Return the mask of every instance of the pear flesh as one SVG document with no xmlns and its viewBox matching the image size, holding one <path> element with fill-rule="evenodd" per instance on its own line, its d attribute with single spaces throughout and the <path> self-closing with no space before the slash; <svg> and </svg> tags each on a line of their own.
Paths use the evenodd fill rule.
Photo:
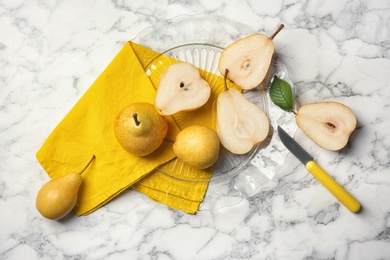
<svg viewBox="0 0 390 260">
<path fill-rule="evenodd" d="M 235 154 L 244 154 L 248 152 L 257 144 L 264 140 L 269 135 L 269 121 L 267 115 L 257 106 L 243 96 L 237 89 L 230 88 L 219 95 L 217 101 L 217 130 L 221 143 L 226 149 Z"/>
<path fill-rule="evenodd" d="M 264 34 L 254 34 L 238 40 L 232 43 L 225 48 L 220 57 L 218 67 L 219 71 L 223 75 L 227 68 L 229 71 L 228 78 L 244 90 L 252 89 L 260 85 L 266 76 L 270 66 L 274 52 L 275 47 L 273 41 L 273 39 L 284 26 L 282 24 L 275 33 L 270 37 Z"/>
<path fill-rule="evenodd" d="M 216 132 L 210 128 L 205 126 L 197 125 L 192 125 L 180 131 L 175 140 L 173 146 L 173 150 L 178 159 L 184 163 L 194 168 L 199 169 L 204 169 L 209 167 L 213 165 L 217 161 L 219 154 L 220 145 L 219 138 Z"/>
<path fill-rule="evenodd" d="M 296 115 L 296 121 L 298 126 L 304 131 L 307 136 L 313 140 L 316 144 L 325 149 L 335 151 L 342 149 L 347 143 L 350 136 L 356 127 L 357 121 L 355 115 L 349 107 L 341 103 L 335 102 L 317 102 L 304 105 L 300 107 Z"/>
<path fill-rule="evenodd" d="M 36 206 L 37 210 L 41 213 L 41 215 L 49 219 L 56 220 L 60 219 L 66 216 L 74 207 L 77 201 L 77 197 L 79 188 L 82 182 L 81 177 L 79 173 L 71 173 L 61 177 L 51 180 L 44 185 L 39 191 L 36 200 Z"/>
<path fill-rule="evenodd" d="M 211 89 L 208 83 L 202 78 L 198 69 L 193 65 L 187 62 L 177 62 L 167 67 L 161 77 L 155 98 L 155 105 L 158 111 L 162 115 L 172 115 L 180 111 L 189 111 L 194 110 L 204 105 L 209 100 L 211 93 Z"/>
<path fill-rule="evenodd" d="M 159 114 L 154 105 L 146 102 L 137 102 L 131 104 L 123 109 L 116 117 L 114 127 L 115 136 L 122 147 L 128 152 L 137 156 L 145 156 L 153 152 L 159 148 L 163 142 L 168 130 L 168 124 L 167 119 Z"/>
</svg>

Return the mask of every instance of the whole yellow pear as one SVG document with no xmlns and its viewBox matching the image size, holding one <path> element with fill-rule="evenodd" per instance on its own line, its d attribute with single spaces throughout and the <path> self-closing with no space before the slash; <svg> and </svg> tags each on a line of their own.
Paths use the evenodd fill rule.
<svg viewBox="0 0 390 260">
<path fill-rule="evenodd" d="M 57 178 L 51 180 L 44 185 L 39 191 L 36 200 L 36 207 L 39 212 L 46 218 L 56 220 L 62 218 L 68 214 L 74 207 L 76 203 L 77 199 L 78 191 L 82 181 L 81 177 L 79 173 L 71 173 L 64 176 Z"/>
<path fill-rule="evenodd" d="M 198 125 L 194 125 L 186 128 L 179 132 L 173 145 L 173 150 L 178 159 L 179 159 L 184 163 L 192 167 L 199 169 L 203 169 L 207 168 L 211 166 L 217 161 L 219 154 L 220 145 L 219 138 L 216 132 L 210 128 L 205 126 Z"/>
<path fill-rule="evenodd" d="M 124 108 L 116 117 L 114 127 L 115 135 L 118 141 L 125 150 L 137 156 L 144 156 L 151 153 L 160 147 L 168 131 L 168 123 L 165 117 L 160 115 L 153 104 L 145 102 L 136 102 Z"/>
<path fill-rule="evenodd" d="M 52 179 L 42 186 L 37 195 L 36 200 L 36 207 L 39 212 L 45 217 L 49 219 L 56 220 L 60 219 L 64 217 L 73 209 L 76 204 L 79 190 L 82 180 L 81 175 L 95 159 L 95 155 L 93 155 L 87 165 L 78 173 L 72 173 L 56 178 Z"/>
</svg>

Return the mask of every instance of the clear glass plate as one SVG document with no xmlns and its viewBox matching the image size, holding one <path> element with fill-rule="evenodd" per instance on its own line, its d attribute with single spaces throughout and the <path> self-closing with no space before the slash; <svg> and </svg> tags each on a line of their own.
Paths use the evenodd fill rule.
<svg viewBox="0 0 390 260">
<path fill-rule="evenodd" d="M 158 82 L 167 67 L 178 60 L 190 63 L 201 69 L 201 76 L 209 82 L 211 88 L 214 89 L 221 86 L 221 80 L 217 81 L 217 77 L 221 79 L 218 69 L 218 64 L 219 58 L 223 50 L 222 48 L 214 45 L 198 43 L 190 43 L 181 45 L 170 49 L 164 52 L 159 56 L 152 60 L 145 68 L 146 74 L 151 78 L 153 82 Z M 175 158 L 174 167 L 166 168 L 157 168 L 162 172 L 176 178 L 186 181 L 215 181 L 228 178 L 228 176 L 242 169 L 256 153 L 260 145 L 257 145 L 248 153 L 241 155 L 233 154 L 222 147 L 221 148 L 218 160 L 215 165 L 211 179 L 201 176 L 197 176 L 198 173 Z M 249 100 L 258 106 L 268 114 L 268 107 L 265 94 L 258 87 L 256 90 L 244 92 L 244 96 Z M 196 124 L 201 124 L 197 118 L 192 117 L 192 112 L 182 112 L 179 117 L 181 125 L 185 127 Z M 216 106 L 215 102 L 208 106 L 212 109 L 208 124 L 215 126 L 216 118 Z M 166 57 L 172 57 L 172 59 Z"/>
<path fill-rule="evenodd" d="M 244 96 L 264 110 L 269 117 L 271 125 L 271 130 L 268 138 L 245 155 L 235 155 L 222 148 L 219 158 L 215 166 L 212 176 L 209 180 L 209 186 L 199 210 L 214 210 L 235 204 L 250 196 L 254 195 L 261 191 L 269 190 L 277 184 L 276 172 L 283 166 L 287 151 L 275 133 L 276 125 L 281 125 L 289 134 L 293 135 L 296 129 L 295 118 L 293 114 L 284 111 L 274 105 L 269 98 L 268 89 L 274 75 L 277 75 L 290 83 L 295 94 L 294 85 L 288 75 L 287 69 L 276 53 L 263 86 L 264 92 L 259 88 L 243 92 Z M 159 78 L 165 69 L 170 64 L 164 56 L 169 56 L 181 61 L 189 62 L 201 69 L 213 73 L 217 76 L 221 76 L 218 70 L 218 61 L 224 47 L 236 40 L 256 32 L 247 26 L 216 16 L 182 16 L 166 21 L 162 21 L 157 24 L 142 31 L 133 41 L 162 53 L 147 65 L 145 70 L 148 76 Z M 162 172 L 170 176 L 187 181 L 205 181 L 204 178 L 188 178 L 191 174 L 185 167 L 180 170 L 181 175 L 177 176 L 177 168 L 174 176 L 166 169 Z M 184 167 L 178 161 L 175 167 Z M 214 80 L 208 79 L 209 83 Z"/>
</svg>

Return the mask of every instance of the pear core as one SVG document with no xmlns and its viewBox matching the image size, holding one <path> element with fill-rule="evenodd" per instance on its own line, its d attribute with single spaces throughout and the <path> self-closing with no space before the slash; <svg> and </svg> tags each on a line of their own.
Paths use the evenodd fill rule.
<svg viewBox="0 0 390 260">
<path fill-rule="evenodd" d="M 115 120 L 114 129 L 115 135 L 120 145 L 128 152 L 137 156 L 145 156 L 153 152 L 159 148 L 163 142 L 168 130 L 168 123 L 165 117 L 160 115 L 153 104 L 145 102 L 137 102 L 125 107 L 117 116 Z"/>
<path fill-rule="evenodd" d="M 160 81 L 155 98 L 155 105 L 158 111 L 162 115 L 171 115 L 181 111 L 190 111 L 198 108 L 204 105 L 210 97 L 211 93 L 211 89 L 208 83 L 202 78 L 198 69 L 193 65 L 187 62 L 178 62 L 168 66 L 162 75 Z"/>
<path fill-rule="evenodd" d="M 178 159 L 179 159 L 184 163 L 188 165 L 197 169 L 203 169 L 207 168 L 211 166 L 217 161 L 219 154 L 220 144 L 218 136 L 216 132 L 210 128 L 205 126 L 197 125 L 192 125 L 182 130 L 177 136 L 175 141 L 173 145 L 173 150 Z"/>
</svg>

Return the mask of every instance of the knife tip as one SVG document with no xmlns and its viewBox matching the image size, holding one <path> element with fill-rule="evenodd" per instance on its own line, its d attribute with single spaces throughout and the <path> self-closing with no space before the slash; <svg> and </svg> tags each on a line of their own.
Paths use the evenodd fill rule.
<svg viewBox="0 0 390 260">
<path fill-rule="evenodd" d="M 283 132 L 285 133 L 284 129 L 279 125 L 278 125 L 277 129 L 278 133 Z"/>
</svg>

